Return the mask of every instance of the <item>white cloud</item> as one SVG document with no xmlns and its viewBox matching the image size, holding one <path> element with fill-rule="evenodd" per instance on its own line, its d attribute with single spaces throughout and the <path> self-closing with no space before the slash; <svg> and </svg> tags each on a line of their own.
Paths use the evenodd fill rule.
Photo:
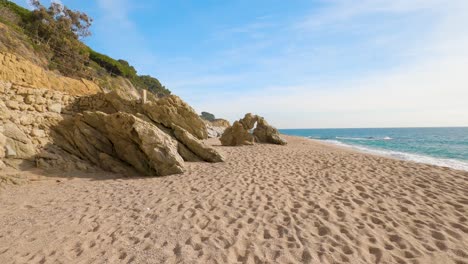
<svg viewBox="0 0 468 264">
<path fill-rule="evenodd" d="M 261 89 L 253 89 L 233 97 L 219 99 L 220 94 L 207 96 L 205 100 L 194 106 L 200 109 L 208 109 L 220 116 L 225 116 L 231 120 L 238 119 L 244 112 L 256 112 L 269 118 L 273 124 L 279 127 L 360 127 L 403 126 L 455 126 L 468 125 L 468 75 L 466 71 L 468 67 L 468 15 L 468 1 L 409 1 L 365 0 L 354 6 L 355 1 L 335 1 L 335 6 L 311 17 L 308 21 L 321 21 L 310 25 L 302 23 L 303 26 L 315 27 L 327 23 L 352 23 L 355 18 L 364 15 L 382 12 L 395 13 L 418 12 L 422 10 L 434 11 L 435 27 L 430 29 L 429 35 L 407 47 L 402 44 L 396 55 L 407 53 L 413 53 L 409 61 L 402 61 L 399 66 L 346 80 L 327 81 L 316 83 L 305 81 L 301 85 L 268 87 Z M 337 13 L 329 13 L 332 9 Z"/>
</svg>

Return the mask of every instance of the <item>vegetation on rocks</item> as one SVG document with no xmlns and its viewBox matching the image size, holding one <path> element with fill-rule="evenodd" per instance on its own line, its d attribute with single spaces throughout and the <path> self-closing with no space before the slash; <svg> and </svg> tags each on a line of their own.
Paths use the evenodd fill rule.
<svg viewBox="0 0 468 264">
<path fill-rule="evenodd" d="M 201 114 L 201 118 L 208 121 L 214 121 L 216 119 L 215 115 L 208 112 L 202 112 Z"/>
<path fill-rule="evenodd" d="M 147 75 L 139 76 L 134 67 L 124 60 L 117 60 L 93 50 L 80 41 L 91 35 L 90 28 L 93 20 L 83 12 L 72 10 L 61 4 L 53 1 L 49 7 L 43 6 L 39 0 L 34 0 L 30 2 L 35 9 L 31 11 L 6 0 L 0 0 L 0 21 L 12 28 L 17 32 L 25 35 L 35 51 L 45 58 L 49 69 L 56 70 L 68 77 L 83 78 L 100 82 L 111 77 L 121 77 L 129 79 L 137 89 L 146 89 L 159 96 L 169 95 L 170 91 L 163 86 L 156 78 Z"/>
</svg>

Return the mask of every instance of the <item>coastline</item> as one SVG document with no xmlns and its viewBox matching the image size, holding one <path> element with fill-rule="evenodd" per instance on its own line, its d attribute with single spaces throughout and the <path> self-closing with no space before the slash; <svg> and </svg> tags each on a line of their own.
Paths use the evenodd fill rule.
<svg viewBox="0 0 468 264">
<path fill-rule="evenodd" d="M 467 208 L 468 172 L 430 165 L 398 160 L 360 152 L 299 137 L 285 136 L 289 143 L 285 146 L 262 144 L 239 147 L 222 147 L 216 138 L 205 141 L 226 156 L 226 162 L 213 164 L 203 163 L 189 163 L 184 174 L 153 178 L 127 178 L 111 174 L 58 174 L 51 177 L 44 174 L 41 180 L 20 186 L 10 186 L 0 191 L 0 262 L 46 262 L 177 263 L 401 263 L 459 263 L 468 261 L 468 225 L 466 216 Z"/>
<path fill-rule="evenodd" d="M 339 141 L 333 142 L 329 140 L 323 140 L 305 137 L 297 136 L 286 135 L 282 134 L 282 136 L 297 137 L 302 138 L 313 141 L 319 144 L 324 144 L 331 147 L 336 147 L 345 150 L 349 150 L 358 152 L 364 154 L 374 155 L 378 156 L 397 160 L 404 161 L 412 162 L 420 164 L 426 164 L 446 168 L 467 172 L 468 170 L 468 162 L 464 162 L 460 160 L 450 159 L 444 158 L 440 158 L 419 154 L 381 149 L 374 148 L 363 146 L 344 143 Z"/>
</svg>

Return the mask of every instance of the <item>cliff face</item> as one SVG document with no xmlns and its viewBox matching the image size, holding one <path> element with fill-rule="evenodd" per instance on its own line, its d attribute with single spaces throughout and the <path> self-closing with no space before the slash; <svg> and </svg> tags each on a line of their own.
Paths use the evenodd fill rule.
<svg viewBox="0 0 468 264">
<path fill-rule="evenodd" d="M 46 169 L 61 170 L 83 170 L 93 172 L 97 170 L 105 170 L 130 175 L 145 175 L 152 176 L 174 174 L 184 172 L 184 162 L 191 161 L 222 162 L 223 158 L 217 151 L 200 141 L 208 137 L 206 125 L 191 107 L 175 95 L 160 98 L 148 92 L 146 100 L 141 99 L 140 90 L 136 89 L 131 80 L 123 77 L 104 73 L 87 77 L 93 80 L 66 77 L 55 71 L 48 70 L 49 61 L 47 56 L 38 52 L 28 38 L 19 31 L 0 23 L 0 169 L 7 167 L 19 169 L 35 166 Z"/>
<path fill-rule="evenodd" d="M 91 81 L 83 79 L 74 79 L 62 76 L 50 71 L 47 71 L 27 60 L 13 54 L 4 52 L 0 52 L 0 80 L 7 81 L 16 85 L 34 88 L 43 88 L 67 93 L 73 95 L 81 95 L 94 94 L 100 92 L 101 88 Z"/>
<path fill-rule="evenodd" d="M 67 93 L 46 89 L 25 87 L 0 80 L 0 168 L 7 166 L 18 168 L 34 164 L 45 169 L 73 170 L 77 169 L 91 171 L 102 169 L 128 175 L 166 175 L 184 172 L 184 161 L 196 161 L 219 162 L 224 159 L 218 152 L 200 141 L 207 137 L 207 130 L 203 122 L 190 106 L 174 95 L 162 98 L 148 98 L 146 102 L 117 91 L 81 96 L 75 96 Z"/>
</svg>

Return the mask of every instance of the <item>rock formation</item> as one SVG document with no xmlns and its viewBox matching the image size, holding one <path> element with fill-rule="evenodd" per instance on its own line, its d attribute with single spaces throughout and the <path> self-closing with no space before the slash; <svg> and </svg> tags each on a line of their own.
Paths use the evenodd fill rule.
<svg viewBox="0 0 468 264">
<path fill-rule="evenodd" d="M 6 165 L 15 167 L 25 162 L 31 162 L 40 167 L 46 168 L 95 171 L 99 169 L 132 175 L 166 175 L 184 172 L 184 161 L 198 161 L 219 162 L 224 159 L 216 150 L 204 144 L 201 140 L 207 138 L 208 133 L 205 124 L 190 106 L 176 96 L 170 96 L 163 98 L 150 97 L 145 105 L 135 96 L 116 91 L 82 96 L 75 96 L 62 92 L 23 86 L 23 85 L 0 82 L 0 169 Z"/>
<path fill-rule="evenodd" d="M 264 143 L 283 145 L 288 144 L 285 140 L 281 138 L 279 133 L 277 129 L 268 124 L 264 118 L 259 116 L 248 113 L 243 118 L 238 121 L 235 121 L 233 125 L 227 128 L 223 134 L 220 139 L 222 145 L 226 146 L 230 146 L 251 145 L 255 142 Z M 253 129 L 253 135 L 250 131 Z M 257 125 L 255 128 L 255 124 Z"/>
<path fill-rule="evenodd" d="M 279 133 L 276 128 L 273 127 L 268 124 L 266 120 L 262 117 L 258 117 L 257 120 L 257 125 L 253 132 L 253 134 L 256 139 L 256 141 L 264 143 L 276 144 L 281 145 L 285 145 L 288 143 L 283 139 L 281 138 Z"/>
<path fill-rule="evenodd" d="M 105 168 L 117 168 L 117 171 L 128 171 L 128 167 L 133 167 L 135 170 L 144 175 L 164 175 L 175 174 L 183 172 L 183 158 L 178 154 L 176 141 L 156 126 L 127 113 L 121 112 L 109 115 L 102 112 L 85 112 L 81 115 L 77 115 L 73 120 L 67 120 L 67 123 L 57 127 L 57 131 L 63 139 L 54 141 L 59 146 L 68 150 L 79 157 L 88 160 L 98 166 L 100 165 Z"/>
<path fill-rule="evenodd" d="M 253 145 L 254 143 L 254 138 L 252 134 L 246 129 L 240 121 L 235 121 L 232 126 L 227 128 L 224 132 L 220 139 L 222 145 L 227 146 Z"/>
<path fill-rule="evenodd" d="M 81 79 L 79 80 L 61 76 L 53 72 L 47 71 L 33 63 L 20 57 L 10 53 L 0 52 L 0 80 L 8 80 L 9 82 L 24 86 L 33 87 L 38 87 L 52 89 L 63 92 L 66 91 L 71 94 L 75 95 L 92 94 L 102 90 L 94 83 L 85 79 Z"/>
<path fill-rule="evenodd" d="M 224 119 L 214 119 L 213 121 L 203 120 L 205 122 L 207 129 L 209 139 L 210 138 L 219 138 L 230 125 L 229 121 L 228 121 Z"/>
<path fill-rule="evenodd" d="M 202 120 L 190 106 L 184 102 L 178 97 L 174 95 L 172 95 L 146 103 L 143 107 L 144 110 L 150 119 L 167 127 L 173 129 L 178 126 L 188 131 L 199 139 L 206 139 L 208 136 L 205 123 Z"/>
</svg>

